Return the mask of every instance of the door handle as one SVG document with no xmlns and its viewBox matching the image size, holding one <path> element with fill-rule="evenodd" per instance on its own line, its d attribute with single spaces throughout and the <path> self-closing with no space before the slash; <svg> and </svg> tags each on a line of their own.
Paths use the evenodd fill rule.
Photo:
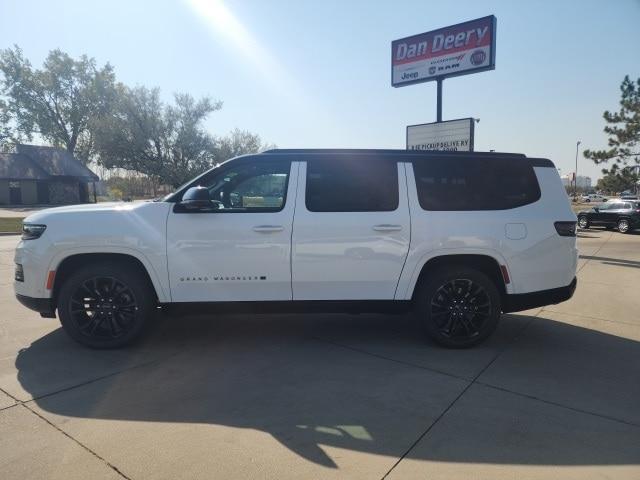
<svg viewBox="0 0 640 480">
<path fill-rule="evenodd" d="M 402 226 L 400 225 L 386 224 L 378 224 L 380 225 L 375 225 L 372 227 L 374 231 L 385 232 L 401 231 L 402 230 Z"/>
<path fill-rule="evenodd" d="M 256 232 L 265 233 L 275 232 L 279 232 L 284 230 L 284 227 L 279 225 L 259 225 L 253 227 L 252 230 Z"/>
</svg>

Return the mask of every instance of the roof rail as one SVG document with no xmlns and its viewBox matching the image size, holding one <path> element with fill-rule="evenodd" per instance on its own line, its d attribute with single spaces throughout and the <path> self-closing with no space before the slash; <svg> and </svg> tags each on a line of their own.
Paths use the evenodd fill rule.
<svg viewBox="0 0 640 480">
<path fill-rule="evenodd" d="M 419 155 L 430 154 L 458 156 L 459 155 L 484 155 L 514 157 L 527 157 L 523 154 L 519 153 L 489 152 L 444 151 L 430 150 L 416 150 L 394 149 L 348 149 L 343 148 L 339 149 L 321 148 L 282 149 L 281 149 L 277 148 L 264 151 L 261 153 L 270 154 L 274 153 L 283 154 L 373 154 L 388 154 Z"/>
</svg>

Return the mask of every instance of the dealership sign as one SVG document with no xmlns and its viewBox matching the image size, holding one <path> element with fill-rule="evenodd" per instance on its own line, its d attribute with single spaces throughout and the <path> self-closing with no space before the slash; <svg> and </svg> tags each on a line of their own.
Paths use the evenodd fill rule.
<svg viewBox="0 0 640 480">
<path fill-rule="evenodd" d="M 494 15 L 486 17 L 405 38 L 392 41 L 392 86 L 397 87 L 454 76 L 495 69 L 496 19 Z"/>
<path fill-rule="evenodd" d="M 474 121 L 472 117 L 462 119 L 408 126 L 406 130 L 406 141 L 408 150 L 437 150 L 460 151 L 473 151 L 474 137 Z"/>
</svg>

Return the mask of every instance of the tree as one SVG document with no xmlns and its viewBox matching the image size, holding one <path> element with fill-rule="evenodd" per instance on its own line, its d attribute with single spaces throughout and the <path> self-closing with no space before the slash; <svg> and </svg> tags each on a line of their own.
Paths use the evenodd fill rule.
<svg viewBox="0 0 640 480">
<path fill-rule="evenodd" d="M 633 172 L 632 168 L 628 167 L 619 168 L 617 164 L 614 164 L 609 171 L 606 172 L 604 177 L 598 180 L 597 185 L 598 189 L 615 194 L 621 192 L 634 189 L 638 180 L 638 175 Z"/>
<path fill-rule="evenodd" d="M 99 163 L 108 168 L 120 168 L 136 171 L 157 179 L 162 183 L 176 187 L 208 168 L 216 162 L 216 140 L 201 126 L 209 114 L 221 108 L 221 103 L 205 98 L 196 101 L 190 94 L 175 94 L 175 105 L 167 105 L 160 100 L 159 88 L 151 89 L 140 87 L 131 89 L 120 85 L 117 105 L 112 115 L 103 118 L 97 131 L 95 140 Z"/>
<path fill-rule="evenodd" d="M 6 104 L 0 99 L 0 150 L 4 149 L 10 143 L 14 136 L 13 131 L 10 124 L 10 117 L 6 109 Z"/>
<path fill-rule="evenodd" d="M 64 148 L 85 162 L 92 156 L 94 144 L 95 123 L 110 112 L 115 96 L 115 77 L 113 69 L 108 63 L 99 69 L 94 59 L 84 55 L 76 60 L 60 50 L 50 51 L 41 69 L 34 69 L 19 47 L 12 48 L 0 50 L 0 71 L 3 75 L 0 84 L 0 93 L 6 98 L 0 105 L 0 119 L 5 127 L 4 134 L 9 133 L 6 129 L 10 121 L 15 127 L 15 134 L 29 140 L 36 134 L 53 145 Z"/>
<path fill-rule="evenodd" d="M 614 160 L 615 162 L 610 169 L 603 169 L 607 183 L 611 185 L 618 184 L 627 184 L 631 181 L 634 187 L 639 177 L 631 166 L 640 164 L 640 78 L 634 82 L 626 75 L 620 87 L 621 92 L 620 111 L 612 113 L 606 110 L 602 115 L 607 124 L 604 128 L 604 132 L 609 135 L 608 144 L 609 150 L 584 150 L 584 156 L 592 160 L 597 164 L 602 164 Z M 620 190 L 610 189 L 614 191 Z"/>
<path fill-rule="evenodd" d="M 219 139 L 217 149 L 218 153 L 217 157 L 220 162 L 240 155 L 259 152 L 270 149 L 275 148 L 275 145 L 263 143 L 259 135 L 235 128 L 228 136 Z"/>
</svg>

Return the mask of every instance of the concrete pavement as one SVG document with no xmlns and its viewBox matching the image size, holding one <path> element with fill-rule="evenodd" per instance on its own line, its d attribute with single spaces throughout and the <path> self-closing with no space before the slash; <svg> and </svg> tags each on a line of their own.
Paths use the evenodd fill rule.
<svg viewBox="0 0 640 480">
<path fill-rule="evenodd" d="M 157 317 L 158 325 L 145 341 L 130 350 L 90 351 L 68 340 L 55 319 L 42 319 L 15 302 L 11 286 L 14 237 L 0 237 L 0 472 L 3 478 L 369 478 L 617 478 L 640 478 L 640 294 L 640 236 L 600 230 L 579 233 L 580 262 L 579 287 L 573 299 L 562 304 L 504 317 L 497 333 L 485 344 L 472 350 L 448 351 L 423 340 L 407 317 L 375 315 L 248 315 Z"/>
</svg>

